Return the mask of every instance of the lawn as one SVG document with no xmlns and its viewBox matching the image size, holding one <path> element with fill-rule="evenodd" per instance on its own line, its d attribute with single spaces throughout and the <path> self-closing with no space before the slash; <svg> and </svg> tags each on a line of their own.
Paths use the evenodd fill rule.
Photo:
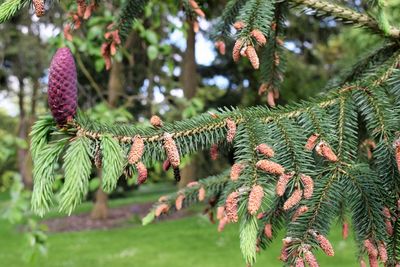
<svg viewBox="0 0 400 267">
<path fill-rule="evenodd" d="M 35 263 L 25 263 L 22 256 L 26 246 L 24 236 L 5 221 L 0 221 L 0 266 L 13 267 L 38 266 L 43 267 L 59 267 L 63 266 L 80 267 L 122 267 L 133 266 L 156 267 L 170 266 L 177 267 L 189 266 L 208 267 L 245 266 L 239 250 L 238 233 L 237 225 L 228 225 L 223 233 L 217 233 L 216 225 L 212 225 L 207 218 L 201 215 L 193 216 L 171 221 L 158 222 L 144 227 L 140 226 L 132 219 L 132 226 L 128 227 L 106 230 L 99 230 L 50 234 L 48 242 L 49 250 L 48 256 L 39 258 Z M 342 241 L 340 233 L 340 227 L 336 226 L 330 237 L 335 249 L 336 257 L 330 258 L 319 253 L 317 255 L 321 266 L 359 266 L 354 258 L 355 252 L 354 243 L 350 237 L 347 241 Z M 256 266 L 282 266 L 277 258 L 282 244 L 278 239 L 272 246 L 259 254 Z M 157 198 L 159 194 L 150 193 L 139 196 L 135 195 L 127 199 L 121 200 L 113 200 L 110 206 L 117 206 L 132 201 L 142 202 Z M 85 203 L 77 212 L 81 212 L 90 208 L 90 203 Z"/>
</svg>

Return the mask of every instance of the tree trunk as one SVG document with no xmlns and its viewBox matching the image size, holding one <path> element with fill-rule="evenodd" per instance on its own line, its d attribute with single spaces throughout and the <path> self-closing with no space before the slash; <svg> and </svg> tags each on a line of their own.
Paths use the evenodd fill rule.
<svg viewBox="0 0 400 267">
<path fill-rule="evenodd" d="M 195 33 L 193 29 L 193 22 L 188 20 L 189 26 L 187 36 L 186 49 L 184 53 L 182 67 L 182 73 L 181 78 L 184 95 L 187 99 L 191 99 L 196 95 L 197 89 L 197 77 L 195 55 Z M 181 188 L 187 185 L 191 181 L 196 180 L 196 172 L 197 166 L 194 159 L 193 161 L 184 167 L 181 172 L 181 180 L 178 186 Z"/>
<path fill-rule="evenodd" d="M 111 108 L 115 108 L 117 104 L 120 95 L 123 89 L 123 66 L 121 62 L 115 61 L 110 71 L 109 81 L 108 86 L 108 103 Z M 95 197 L 95 203 L 91 213 L 91 219 L 106 219 L 108 215 L 108 195 L 103 191 L 101 186 L 102 182 L 102 175 L 101 170 L 98 170 L 98 176 L 100 180 L 100 186 L 97 191 Z"/>
<path fill-rule="evenodd" d="M 30 125 L 30 121 L 26 114 L 25 105 L 24 106 L 25 96 L 25 90 L 23 80 L 23 78 L 19 78 L 19 90 L 18 94 L 19 112 L 19 121 L 18 134 L 18 138 L 28 141 L 28 133 Z M 18 158 L 18 169 L 21 176 L 24 184 L 26 188 L 31 189 L 33 188 L 33 181 L 32 174 L 30 166 L 28 148 L 18 148 L 17 154 Z"/>
<path fill-rule="evenodd" d="M 97 171 L 99 179 L 100 185 L 100 186 L 96 193 L 95 198 L 95 204 L 91 212 L 91 218 L 95 220 L 99 220 L 106 219 L 108 216 L 108 195 L 103 191 L 101 186 L 102 182 L 102 174 L 101 169 L 98 169 Z"/>
</svg>

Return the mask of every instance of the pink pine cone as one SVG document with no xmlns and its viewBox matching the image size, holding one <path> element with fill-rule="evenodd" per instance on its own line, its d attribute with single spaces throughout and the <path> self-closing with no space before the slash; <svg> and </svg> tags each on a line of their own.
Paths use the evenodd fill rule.
<svg viewBox="0 0 400 267">
<path fill-rule="evenodd" d="M 73 118 L 76 113 L 77 105 L 77 74 L 74 59 L 70 50 L 66 47 L 57 50 L 56 54 L 53 56 L 49 71 L 48 94 L 48 103 L 52 114 L 58 125 L 64 125 L 69 119 Z"/>
<path fill-rule="evenodd" d="M 251 215 L 255 215 L 261 206 L 263 197 L 264 197 L 264 190 L 262 186 L 260 185 L 254 185 L 249 195 L 248 206 L 248 211 Z"/>
</svg>

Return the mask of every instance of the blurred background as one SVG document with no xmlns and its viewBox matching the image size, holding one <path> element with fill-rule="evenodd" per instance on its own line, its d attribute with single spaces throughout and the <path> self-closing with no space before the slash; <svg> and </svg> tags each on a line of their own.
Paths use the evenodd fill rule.
<svg viewBox="0 0 400 267">
<path fill-rule="evenodd" d="M 166 121 L 182 120 L 224 106 L 246 107 L 266 103 L 266 99 L 257 94 L 261 76 L 244 59 L 235 65 L 229 55 L 233 44 L 228 44 L 226 57 L 218 54 L 209 35 L 227 1 L 199 1 L 208 18 L 200 20 L 200 31 L 195 33 L 174 1 L 153 0 L 146 8 L 143 19 L 136 21 L 126 43 L 115 56 L 112 69 L 106 72 L 100 48 L 106 28 L 112 21 L 123 1 L 105 1 L 79 29 L 73 32 L 72 41 L 65 41 L 63 29 L 74 1 L 55 2 L 46 16 L 39 19 L 27 7 L 15 17 L 0 27 L 0 266 L 14 267 L 31 266 L 72 266 L 76 267 L 107 266 L 202 266 L 206 267 L 245 266 L 239 247 L 237 225 L 228 225 L 221 234 L 204 211 L 204 207 L 198 206 L 164 217 L 150 225 L 142 226 L 141 219 L 160 196 L 175 191 L 189 182 L 215 174 L 224 169 L 232 162 L 232 151 L 222 151 L 218 161 L 211 161 L 207 151 L 183 159 L 182 181 L 176 185 L 171 173 L 164 173 L 160 164 L 149 168 L 150 180 L 138 189 L 130 180 L 120 179 L 118 189 L 109 196 L 99 188 L 100 178 L 94 173 L 90 181 L 90 192 L 85 202 L 70 216 L 53 211 L 40 219 L 30 212 L 29 201 L 32 185 L 32 165 L 29 149 L 29 134 L 32 124 L 40 115 L 47 114 L 47 90 L 48 68 L 52 55 L 60 46 L 68 46 L 74 54 L 78 73 L 79 106 L 94 120 L 107 122 L 149 124 L 150 115 L 157 114 Z M 320 93 L 328 80 L 354 61 L 363 52 L 374 47 L 380 40 L 358 29 L 351 29 L 328 19 L 321 20 L 308 11 L 297 10 L 288 17 L 284 45 L 286 49 L 286 73 L 277 104 L 282 105 L 310 98 Z M 352 235 L 345 241 L 341 235 L 341 225 L 336 224 L 329 239 L 333 241 L 337 256 L 330 259 L 318 254 L 321 266 L 357 266 Z M 278 259 L 281 243 L 279 239 L 272 246 L 259 254 L 256 266 L 282 266 Z M 392 17 L 398 17 L 400 0 L 389 0 L 387 9 Z M 358 0 L 344 2 L 359 10 L 363 10 L 363 3 Z M 59 173 L 54 189 L 56 192 L 63 182 L 63 174 Z"/>
</svg>

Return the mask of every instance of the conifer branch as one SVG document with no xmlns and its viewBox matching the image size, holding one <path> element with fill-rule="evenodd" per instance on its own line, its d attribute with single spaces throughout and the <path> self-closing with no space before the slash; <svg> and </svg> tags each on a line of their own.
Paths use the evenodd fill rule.
<svg viewBox="0 0 400 267">
<path fill-rule="evenodd" d="M 5 22 L 15 15 L 16 13 L 30 2 L 30 0 L 5 0 L 0 6 L 0 24 Z"/>
<path fill-rule="evenodd" d="M 370 29 L 374 32 L 377 32 L 383 35 L 397 40 L 400 36 L 400 30 L 394 27 L 389 27 L 387 32 L 383 31 L 376 20 L 369 16 L 365 14 L 359 13 L 349 8 L 340 6 L 323 0 L 289 0 L 292 2 L 320 12 L 329 16 L 332 16 L 343 21 L 353 23 Z"/>
</svg>

